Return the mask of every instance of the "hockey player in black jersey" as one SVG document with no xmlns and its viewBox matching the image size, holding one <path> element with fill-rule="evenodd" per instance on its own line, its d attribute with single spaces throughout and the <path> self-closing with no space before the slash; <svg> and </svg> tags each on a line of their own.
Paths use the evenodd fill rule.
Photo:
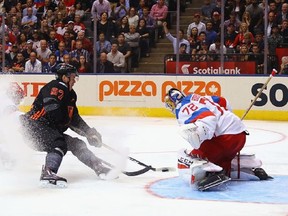
<svg viewBox="0 0 288 216">
<path fill-rule="evenodd" d="M 56 79 L 46 84 L 40 91 L 33 103 L 31 110 L 22 116 L 21 119 L 25 136 L 28 140 L 33 142 L 33 147 L 37 150 L 47 152 L 45 164 L 42 168 L 40 180 L 42 182 L 56 185 L 65 186 L 67 181 L 66 179 L 56 175 L 63 158 L 67 151 L 71 151 L 79 160 L 89 167 L 94 170 L 99 178 L 104 179 L 110 170 L 102 164 L 100 159 L 95 156 L 87 147 L 85 142 L 77 138 L 72 137 L 63 133 L 69 128 L 80 135 L 86 137 L 90 145 L 101 148 L 102 142 L 101 134 L 94 128 L 90 128 L 84 120 L 80 116 L 76 105 L 77 97 L 73 87 L 78 77 L 78 71 L 71 65 L 63 63 L 57 66 Z"/>
</svg>

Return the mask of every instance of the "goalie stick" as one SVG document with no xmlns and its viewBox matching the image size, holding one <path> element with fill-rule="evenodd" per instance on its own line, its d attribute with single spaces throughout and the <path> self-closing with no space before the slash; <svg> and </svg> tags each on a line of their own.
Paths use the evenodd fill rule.
<svg viewBox="0 0 288 216">
<path fill-rule="evenodd" d="M 241 119 L 242 120 L 243 120 L 251 109 L 253 105 L 254 105 L 256 101 L 262 93 L 263 91 L 267 86 L 270 81 L 278 72 L 276 69 L 273 69 L 272 72 L 267 80 L 259 91 L 255 97 L 251 102 L 249 106 L 246 110 Z"/>
<path fill-rule="evenodd" d="M 122 171 L 122 173 L 128 176 L 135 176 L 143 174 L 151 170 L 151 171 L 160 172 L 169 172 L 177 170 L 173 167 L 167 167 L 155 168 L 150 165 L 148 165 L 136 159 L 129 156 L 128 155 L 128 159 L 133 162 L 137 163 L 139 165 L 144 167 L 144 168 L 137 171 L 130 172 L 126 171 Z M 111 151 L 121 155 L 122 154 L 115 149 L 111 147 L 106 144 L 102 143 L 102 147 L 103 146 Z M 103 163 L 105 163 L 109 166 L 110 165 L 106 162 Z M 111 163 L 110 166 L 112 166 Z"/>
</svg>

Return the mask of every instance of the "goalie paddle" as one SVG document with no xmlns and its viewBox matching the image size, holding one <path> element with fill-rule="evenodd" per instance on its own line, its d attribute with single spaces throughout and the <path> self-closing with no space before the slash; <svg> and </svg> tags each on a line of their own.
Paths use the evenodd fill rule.
<svg viewBox="0 0 288 216">
<path fill-rule="evenodd" d="M 276 69 L 273 69 L 272 72 L 267 80 L 259 91 L 255 97 L 251 102 L 250 105 L 246 110 L 244 114 L 241 119 L 242 120 L 244 119 L 252 107 L 255 103 L 256 101 L 262 93 L 263 91 L 267 86 L 270 81 L 278 72 Z"/>
<path fill-rule="evenodd" d="M 150 165 L 148 165 L 136 159 L 129 156 L 128 157 L 129 160 L 134 162 L 141 166 L 145 167 L 144 168 L 137 171 L 130 172 L 126 171 L 122 171 L 122 173 L 128 176 L 135 176 L 143 174 L 151 170 L 151 171 L 160 172 L 168 172 L 175 171 L 175 168 L 171 167 L 167 167 L 155 168 Z M 103 146 L 111 151 L 121 155 L 122 154 L 115 149 L 111 147 L 106 144 L 102 143 L 102 147 Z"/>
</svg>

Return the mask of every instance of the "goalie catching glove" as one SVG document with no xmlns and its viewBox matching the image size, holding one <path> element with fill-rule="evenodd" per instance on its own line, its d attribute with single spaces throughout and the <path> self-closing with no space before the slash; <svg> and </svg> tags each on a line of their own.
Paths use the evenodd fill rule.
<svg viewBox="0 0 288 216">
<path fill-rule="evenodd" d="M 86 137 L 88 142 L 91 146 L 100 147 L 102 146 L 102 137 L 100 133 L 94 128 L 90 128 L 86 133 Z"/>
</svg>

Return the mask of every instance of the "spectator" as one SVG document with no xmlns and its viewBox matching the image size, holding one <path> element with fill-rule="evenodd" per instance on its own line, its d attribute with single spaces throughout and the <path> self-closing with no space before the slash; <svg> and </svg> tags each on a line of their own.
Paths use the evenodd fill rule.
<svg viewBox="0 0 288 216">
<path fill-rule="evenodd" d="M 118 21 L 119 21 L 124 17 L 127 15 L 129 7 L 128 9 L 126 6 L 125 0 L 119 0 L 119 2 L 117 6 L 114 10 L 114 18 Z"/>
<path fill-rule="evenodd" d="M 58 48 L 59 42 L 56 38 L 56 32 L 55 30 L 51 30 L 49 34 L 49 38 L 47 42 L 49 50 L 50 49 L 54 54 L 55 52 Z"/>
<path fill-rule="evenodd" d="M 69 53 L 65 48 L 65 43 L 62 41 L 60 41 L 58 47 L 59 48 L 55 51 L 56 59 L 57 64 L 65 62 L 64 61 L 64 59 L 63 58 L 65 54 L 69 55 Z"/>
<path fill-rule="evenodd" d="M 74 22 L 74 26 L 73 28 L 74 32 L 78 33 L 78 32 L 82 31 L 85 32 L 86 30 L 85 24 L 81 21 L 81 16 L 76 14 L 75 13 Z"/>
<path fill-rule="evenodd" d="M 183 43 L 181 43 L 179 47 L 179 61 L 191 61 L 191 56 L 190 54 L 186 52 L 187 48 L 187 44 Z M 176 61 L 176 55 L 175 58 L 172 59 L 175 61 Z"/>
<path fill-rule="evenodd" d="M 278 26 L 281 25 L 283 20 L 288 20 L 288 3 L 283 3 L 281 9 L 281 10 L 278 14 L 277 12 L 276 18 L 276 22 Z"/>
<path fill-rule="evenodd" d="M 268 13 L 273 12 L 274 14 L 274 15 L 278 13 L 275 1 L 270 1 L 269 4 Z"/>
<path fill-rule="evenodd" d="M 143 14 L 143 10 L 146 6 L 147 7 L 146 1 L 144 0 L 139 0 L 139 3 L 137 9 L 137 13 L 139 17 L 140 18 Z"/>
<path fill-rule="evenodd" d="M 114 67 L 114 71 L 118 73 L 125 73 L 127 72 L 126 67 L 125 59 L 124 55 L 120 52 L 118 50 L 118 44 L 117 42 L 113 42 L 112 45 L 111 50 L 107 55 L 107 59 L 111 62 L 112 62 Z"/>
<path fill-rule="evenodd" d="M 9 72 L 23 72 L 25 68 L 25 60 L 23 54 L 20 52 L 18 52 L 16 56 L 16 58 L 12 63 L 10 67 Z"/>
<path fill-rule="evenodd" d="M 38 20 L 41 20 L 46 17 L 48 11 L 51 10 L 51 12 L 55 12 L 54 11 L 57 6 L 55 3 L 51 2 L 51 0 L 44 0 L 44 5 L 38 8 L 37 13 Z"/>
<path fill-rule="evenodd" d="M 42 65 L 42 66 L 49 61 L 49 57 L 52 52 L 48 47 L 47 41 L 45 40 L 41 40 L 40 43 L 40 47 L 36 49 L 37 57 L 37 59 L 41 61 Z"/>
<path fill-rule="evenodd" d="M 177 38 L 172 36 L 167 27 L 167 23 L 165 21 L 163 24 L 163 28 L 166 35 L 166 38 L 170 41 L 172 42 L 174 53 L 175 55 L 177 52 L 177 50 L 179 50 L 180 45 L 184 43 L 185 45 L 186 43 L 186 53 L 190 54 L 190 44 L 188 40 L 184 39 L 184 32 L 183 30 L 179 30 L 179 47 L 177 47 Z"/>
<path fill-rule="evenodd" d="M 241 22 L 237 17 L 235 12 L 233 10 L 230 14 L 230 18 L 224 21 L 224 27 L 226 31 L 228 27 L 231 24 L 233 24 L 235 28 L 233 29 L 236 31 L 238 31 L 240 26 Z"/>
<path fill-rule="evenodd" d="M 83 41 L 82 42 L 84 50 L 85 48 L 89 53 L 91 56 L 93 53 L 93 45 L 90 39 L 86 37 L 85 36 L 85 32 L 83 31 L 79 31 L 77 34 L 77 40 Z M 75 49 L 75 47 L 72 48 Z"/>
<path fill-rule="evenodd" d="M 234 52 L 233 44 L 237 35 L 237 32 L 235 31 L 235 27 L 233 23 L 231 23 L 227 26 L 227 30 L 225 31 L 224 38 L 224 43 L 227 48 L 227 52 L 231 53 L 235 53 Z"/>
<path fill-rule="evenodd" d="M 55 19 L 56 19 L 55 22 L 63 21 L 64 17 L 65 19 L 68 14 L 68 9 L 64 3 L 65 2 L 60 0 L 57 6 L 57 10 L 55 12 L 56 16 L 57 15 Z"/>
<path fill-rule="evenodd" d="M 36 28 L 37 26 L 38 19 L 37 18 L 34 14 L 33 16 L 33 11 L 32 7 L 28 7 L 27 10 L 27 14 L 25 17 L 24 15 L 21 21 L 21 26 L 23 26 L 27 25 L 31 27 L 32 28 Z"/>
<path fill-rule="evenodd" d="M 251 43 L 254 42 L 254 38 L 253 34 L 249 31 L 247 23 L 242 22 L 239 29 L 239 32 L 236 37 L 233 43 L 230 47 L 230 48 L 234 48 L 239 54 L 240 48 L 245 42 L 244 37 L 246 33 L 246 37 L 248 37 L 247 34 L 249 34 L 251 38 Z"/>
<path fill-rule="evenodd" d="M 57 64 L 56 59 L 56 55 L 53 53 L 52 52 L 49 56 L 49 61 L 44 63 L 42 67 L 42 73 L 51 73 L 55 74 L 56 72 L 56 68 Z"/>
<path fill-rule="evenodd" d="M 164 0 L 158 0 L 158 2 L 153 5 L 150 11 L 150 15 L 156 22 L 156 23 L 159 33 L 158 33 L 160 37 L 163 37 L 164 32 L 163 31 L 163 22 L 164 22 L 168 21 L 166 20 L 168 12 L 168 8 L 165 4 Z"/>
<path fill-rule="evenodd" d="M 55 19 L 54 11 L 51 9 L 49 9 L 46 13 L 45 17 L 42 18 L 41 21 L 45 19 L 47 20 L 47 23 L 49 27 L 52 27 L 54 25 Z"/>
<path fill-rule="evenodd" d="M 119 34 L 117 38 L 118 46 L 118 51 L 122 53 L 124 55 L 125 59 L 127 72 L 130 72 L 131 62 L 130 63 L 131 58 L 131 55 L 132 53 L 130 45 L 125 41 L 125 37 L 124 34 Z"/>
<path fill-rule="evenodd" d="M 103 12 L 100 17 L 100 20 L 97 21 L 97 30 L 98 36 L 99 38 L 99 33 L 102 32 L 105 34 L 105 38 L 110 41 L 115 37 L 115 24 L 110 20 L 108 20 L 108 14 L 105 12 Z"/>
<path fill-rule="evenodd" d="M 200 19 L 201 19 L 200 14 L 196 13 L 195 15 L 194 13 L 194 19 L 192 23 L 188 25 L 187 32 L 187 37 L 188 39 L 191 34 L 191 30 L 194 26 L 195 27 L 198 29 L 198 33 L 203 32 L 207 31 L 206 30 L 206 26 L 205 23 L 201 22 Z"/>
<path fill-rule="evenodd" d="M 79 63 L 76 68 L 77 68 L 78 72 L 81 73 L 91 73 L 93 72 L 92 69 L 90 62 L 87 62 L 87 61 L 84 55 L 80 55 L 79 62 Z"/>
<path fill-rule="evenodd" d="M 131 24 L 133 25 L 129 25 L 129 32 L 124 34 L 126 42 L 128 43 L 131 48 L 131 67 L 133 68 L 138 67 L 139 62 L 139 58 L 140 52 L 139 47 L 140 35 L 137 31 L 136 33 L 136 29 L 135 25 Z"/>
<path fill-rule="evenodd" d="M 41 61 L 40 61 L 35 57 L 37 56 L 36 52 L 32 52 L 31 51 L 30 56 L 29 60 L 25 63 L 25 68 L 24 72 L 31 73 L 41 73 L 42 71 L 42 65 Z"/>
<path fill-rule="evenodd" d="M 34 29 L 32 32 L 33 47 L 34 50 L 35 48 L 35 50 L 39 48 L 40 48 L 40 36 L 38 30 Z"/>
<path fill-rule="evenodd" d="M 204 32 L 200 32 L 198 38 L 196 42 L 196 44 L 192 50 L 191 51 L 192 54 L 198 54 L 196 53 L 200 51 L 198 50 L 201 50 L 203 45 L 206 46 L 207 43 L 208 45 L 207 49 L 208 47 L 209 49 L 209 44 L 206 40 L 206 33 Z M 195 59 L 194 57 L 193 59 Z"/>
<path fill-rule="evenodd" d="M 69 64 L 73 65 L 72 64 L 74 65 L 69 54 L 64 54 L 63 57 L 63 63 Z"/>
<path fill-rule="evenodd" d="M 192 55 L 194 61 L 210 61 L 208 53 L 209 51 L 209 42 L 207 41 L 203 41 L 202 40 L 201 45 L 199 50 L 196 50 L 196 53 L 191 53 L 193 54 L 197 54 L 193 56 Z"/>
<path fill-rule="evenodd" d="M 280 70 L 279 74 L 284 74 L 288 75 L 288 56 L 283 56 L 281 60 L 281 63 Z"/>
<path fill-rule="evenodd" d="M 22 52 L 22 53 L 24 57 L 25 61 L 28 61 L 30 57 L 30 53 L 32 52 L 36 52 L 35 48 L 34 50 L 33 47 L 33 41 L 30 39 L 29 39 L 26 44 L 26 46 Z"/>
<path fill-rule="evenodd" d="M 211 21 L 207 21 L 206 26 L 206 32 L 205 30 L 206 35 L 206 39 L 205 39 L 209 44 L 209 45 L 213 43 L 214 43 L 215 39 L 216 41 L 217 35 L 217 31 L 216 33 L 213 29 L 213 25 Z"/>
<path fill-rule="evenodd" d="M 275 13 L 272 11 L 271 10 L 268 14 L 268 18 L 267 29 L 267 36 L 268 38 L 271 34 L 271 29 L 273 25 L 277 25 Z"/>
<path fill-rule="evenodd" d="M 264 23 L 263 16 L 264 18 L 264 13 L 263 9 L 259 6 L 258 1 L 259 0 L 252 0 L 252 4 L 251 4 L 247 6 L 245 11 L 249 13 L 251 18 L 251 21 L 249 27 L 249 31 L 254 35 L 256 30 L 260 30 L 263 31 L 264 29 Z"/>
<path fill-rule="evenodd" d="M 280 46 L 283 42 L 283 38 L 279 33 L 279 29 L 277 25 L 273 25 L 271 31 L 271 35 L 269 36 L 267 40 L 268 40 L 268 46 L 269 54 L 271 55 L 275 55 L 276 53 L 276 48 Z"/>
<path fill-rule="evenodd" d="M 32 15 L 35 16 L 37 15 L 37 8 L 34 4 L 33 0 L 27 0 L 26 2 L 25 9 L 23 4 L 23 8 L 24 8 L 22 11 L 22 15 L 23 17 L 28 15 L 28 11 L 30 7 L 32 10 Z"/>
<path fill-rule="evenodd" d="M 248 61 L 249 59 L 249 49 L 246 44 L 242 44 L 240 48 L 239 56 L 238 61 Z"/>
<path fill-rule="evenodd" d="M 77 1 L 74 6 L 75 8 L 75 16 L 78 15 L 80 16 L 80 20 L 82 21 L 85 20 L 85 11 L 83 6 L 82 5 L 82 1 Z"/>
<path fill-rule="evenodd" d="M 14 15 L 15 16 L 10 15 L 10 13 L 8 13 L 7 16 L 6 21 L 8 28 L 12 29 L 14 27 L 12 26 L 17 26 L 18 28 L 18 30 L 21 25 L 21 17 L 18 17 Z"/>
<path fill-rule="evenodd" d="M 280 30 L 280 34 L 283 38 L 283 42 L 284 44 L 288 44 L 288 20 L 283 20 L 281 26 Z"/>
<path fill-rule="evenodd" d="M 101 15 L 101 14 L 105 12 L 107 15 L 107 17 L 109 17 L 111 13 L 111 6 L 109 1 L 107 0 L 95 0 L 93 3 L 91 10 L 92 20 L 93 22 L 95 16 L 97 18 L 95 19 L 100 19 Z"/>
<path fill-rule="evenodd" d="M 201 12 L 202 18 L 205 22 L 211 19 L 212 12 L 216 5 L 213 3 L 211 3 L 211 0 L 204 0 L 204 5 L 201 6 Z"/>
<path fill-rule="evenodd" d="M 188 38 L 188 42 L 190 43 L 190 50 L 196 49 L 197 45 L 198 37 L 198 31 L 197 27 L 193 27 L 191 30 L 191 34 Z"/>
<path fill-rule="evenodd" d="M 82 41 L 80 40 L 76 40 L 76 43 L 75 48 L 77 48 L 73 50 L 68 54 L 70 54 L 71 60 L 72 62 L 76 62 L 79 63 L 80 57 L 80 55 L 84 55 L 88 63 L 90 59 L 90 55 L 89 52 L 85 49 L 83 47 Z"/>
<path fill-rule="evenodd" d="M 63 36 L 63 40 L 62 41 L 64 42 L 65 46 L 65 50 L 68 50 L 66 51 L 71 52 L 74 46 L 75 42 L 75 40 L 71 38 L 70 33 L 67 31 L 66 31 Z"/>
<path fill-rule="evenodd" d="M 68 22 L 65 28 L 65 32 L 69 32 L 70 36 L 72 40 L 75 40 L 77 36 L 76 32 L 74 30 L 74 21 L 68 21 Z"/>
<path fill-rule="evenodd" d="M 255 38 L 254 43 L 251 44 L 256 44 L 259 50 L 259 53 L 263 53 L 264 51 L 264 36 L 262 31 L 257 31 L 255 34 Z"/>
<path fill-rule="evenodd" d="M 113 63 L 108 60 L 107 59 L 107 54 L 103 52 L 100 54 L 100 58 L 97 61 L 97 68 L 96 72 L 99 73 L 113 73 L 115 72 L 114 69 Z"/>
<path fill-rule="evenodd" d="M 241 22 L 243 14 L 245 12 L 246 6 L 246 1 L 240 0 L 236 0 L 234 1 L 233 2 L 233 8 L 232 12 L 233 10 L 236 14 L 236 18 L 238 18 Z"/>
<path fill-rule="evenodd" d="M 68 23 L 70 21 L 74 21 L 75 17 L 76 9 L 75 10 L 74 6 L 73 6 L 69 8 L 67 16 L 63 19 L 64 24 L 65 23 Z"/>
<path fill-rule="evenodd" d="M 116 27 L 117 37 L 120 34 L 124 34 L 129 32 L 129 27 L 128 20 L 127 16 L 123 16 L 120 20 L 120 21 L 121 22 L 117 23 Z"/>
<path fill-rule="evenodd" d="M 242 22 L 246 23 L 248 27 L 249 28 L 251 21 L 251 16 L 249 12 L 247 11 L 246 10 L 243 14 L 242 18 Z"/>
<path fill-rule="evenodd" d="M 211 21 L 212 23 L 212 28 L 218 35 L 220 34 L 221 24 L 221 14 L 219 12 L 215 11 L 214 11 L 212 15 Z"/>
<path fill-rule="evenodd" d="M 156 46 L 155 41 L 155 34 L 156 22 L 153 17 L 150 16 L 150 12 L 148 7 L 144 7 L 143 9 L 143 13 L 141 17 L 140 15 L 140 19 L 144 19 L 146 22 L 146 27 L 148 28 L 149 32 L 149 41 L 150 47 L 154 47 Z"/>
<path fill-rule="evenodd" d="M 208 53 L 213 55 L 210 55 L 210 60 L 216 61 L 220 61 L 220 55 L 222 52 L 225 56 L 227 52 L 226 47 L 223 43 L 222 47 L 222 51 L 221 48 L 221 38 L 219 37 L 217 37 L 214 43 L 213 43 L 209 46 L 209 50 Z"/>
<path fill-rule="evenodd" d="M 8 50 L 5 54 L 5 60 L 6 58 L 9 66 L 12 65 L 12 64 L 15 60 L 18 52 L 19 50 L 18 51 L 18 47 L 15 43 L 13 46 L 12 44 L 11 50 Z"/>
<path fill-rule="evenodd" d="M 263 74 L 264 72 L 264 57 L 263 53 L 260 53 L 260 50 L 257 44 L 253 44 L 252 47 L 252 51 L 249 56 L 248 59 L 250 61 L 255 61 L 256 69 L 256 73 L 259 74 Z"/>
<path fill-rule="evenodd" d="M 128 22 L 129 26 L 131 25 L 135 25 L 133 26 L 137 27 L 139 19 L 139 17 L 137 13 L 136 14 L 136 9 L 134 7 L 130 7 L 128 11 L 127 18 L 128 18 Z"/>
<path fill-rule="evenodd" d="M 105 52 L 106 54 L 110 52 L 111 50 L 111 45 L 110 41 L 106 40 L 105 35 L 103 32 L 99 34 L 99 39 L 96 43 L 95 45 L 96 49 L 97 56 L 99 57 L 102 52 Z"/>
<path fill-rule="evenodd" d="M 55 31 L 55 38 L 57 38 L 57 33 L 54 28 L 49 26 L 48 23 L 47 18 L 46 20 L 45 18 L 41 21 L 40 26 L 39 34 L 41 38 L 47 40 L 47 42 L 50 38 L 50 31 Z"/>
<path fill-rule="evenodd" d="M 24 33 L 20 33 L 20 34 L 17 38 L 17 44 L 19 48 L 20 53 L 21 52 L 26 48 L 27 44 L 27 38 L 25 34 Z"/>
<path fill-rule="evenodd" d="M 140 42 L 139 40 L 140 52 L 141 52 L 140 55 L 142 57 L 147 57 L 151 56 L 149 54 L 150 49 L 149 44 L 149 31 L 147 27 L 146 28 L 146 23 L 145 19 L 139 19 L 139 23 L 136 29 L 136 33 L 137 31 L 140 35 Z"/>
</svg>

